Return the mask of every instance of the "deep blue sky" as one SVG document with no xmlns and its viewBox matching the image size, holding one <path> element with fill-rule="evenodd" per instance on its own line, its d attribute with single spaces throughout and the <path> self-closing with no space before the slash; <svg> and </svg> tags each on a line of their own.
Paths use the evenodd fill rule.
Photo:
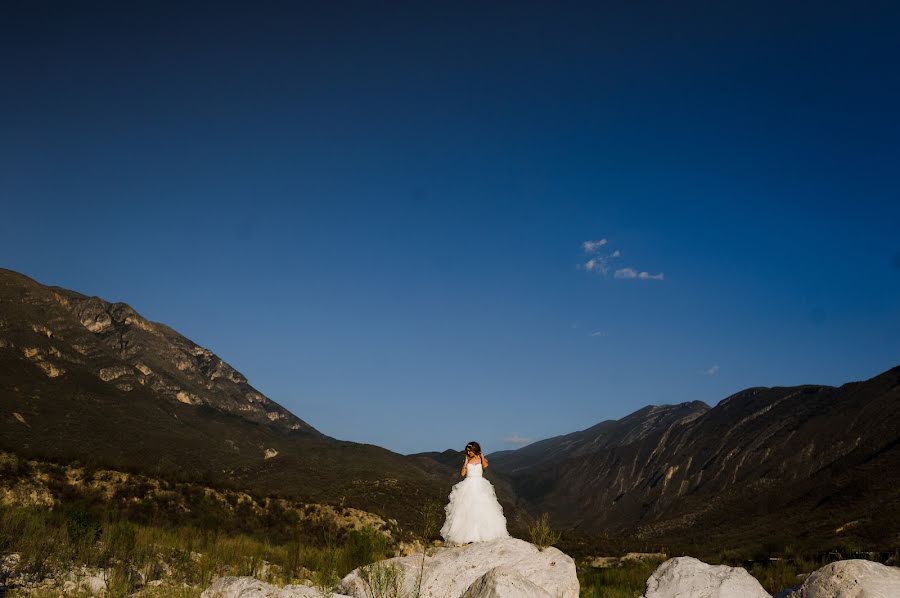
<svg viewBox="0 0 900 598">
<path fill-rule="evenodd" d="M 0 265 L 57 285 L 131 304 L 148 318 L 167 323 L 232 363 L 259 389 L 329 435 L 407 452 L 456 448 L 475 438 L 489 451 L 513 447 L 513 441 L 570 432 L 651 404 L 701 400 L 712 404 L 746 386 L 844 382 L 867 378 L 900 363 L 900 68 L 900 3 L 681 2 L 273 3 L 54 2 L 6 1 L 0 7 Z M 629 268 L 663 280 L 620 277 Z M 584 241 L 608 242 L 585 252 Z"/>
</svg>

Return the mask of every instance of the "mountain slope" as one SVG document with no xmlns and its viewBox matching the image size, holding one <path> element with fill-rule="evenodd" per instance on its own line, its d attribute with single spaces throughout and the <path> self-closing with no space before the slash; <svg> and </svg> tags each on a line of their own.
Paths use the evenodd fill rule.
<svg viewBox="0 0 900 598">
<path fill-rule="evenodd" d="M 539 441 L 514 451 L 506 451 L 491 456 L 493 462 L 510 475 L 520 471 L 537 468 L 560 459 L 586 455 L 639 441 L 659 429 L 665 428 L 676 422 L 686 422 L 698 417 L 710 409 L 704 402 L 696 401 L 677 405 L 647 406 L 619 420 L 606 420 L 585 430 Z"/>
<path fill-rule="evenodd" d="M 820 546 L 845 541 L 884 547 L 900 544 L 900 366 L 867 381 L 846 384 L 838 388 L 823 386 L 751 388 L 730 396 L 711 409 L 696 403 L 641 410 L 617 422 L 604 422 L 586 431 L 552 439 L 493 458 L 496 467 L 510 476 L 516 492 L 538 509 L 550 511 L 559 524 L 588 533 L 609 533 L 678 542 L 738 544 L 783 537 Z"/>
<path fill-rule="evenodd" d="M 408 520 L 427 498 L 442 500 L 447 491 L 440 479 L 417 466 L 414 461 L 378 447 L 334 440 L 325 436 L 252 387 L 245 377 L 213 354 L 164 325 L 145 320 L 128 306 L 41 284 L 10 270 L 0 270 L 0 449 L 64 463 L 75 460 L 122 469 L 197 480 L 321 502 L 337 502 Z"/>
</svg>

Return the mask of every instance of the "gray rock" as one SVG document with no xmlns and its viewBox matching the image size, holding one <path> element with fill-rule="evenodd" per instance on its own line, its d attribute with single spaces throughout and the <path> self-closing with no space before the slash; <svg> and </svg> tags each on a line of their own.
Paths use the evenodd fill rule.
<svg viewBox="0 0 900 598">
<path fill-rule="evenodd" d="M 644 598 L 771 598 L 758 581 L 742 568 L 723 565 L 713 566 L 691 557 L 678 557 L 664 561 L 648 579 Z"/>
<path fill-rule="evenodd" d="M 323 594 L 316 589 L 301 585 L 289 585 L 281 588 L 261 581 L 251 577 L 222 577 L 215 580 L 212 585 L 201 594 L 201 598 L 321 598 Z M 349 598 L 340 594 L 331 594 L 332 598 Z"/>
<path fill-rule="evenodd" d="M 834 562 L 819 569 L 808 577 L 798 591 L 791 594 L 791 598 L 900 598 L 900 568 L 887 566 L 879 563 L 862 559 L 852 559 Z"/>
<path fill-rule="evenodd" d="M 507 567 L 500 566 L 490 570 L 473 582 L 463 594 L 461 598 L 553 598 L 550 594 L 513 570 Z"/>
<path fill-rule="evenodd" d="M 379 562 L 378 567 L 395 567 L 402 579 L 402 590 L 405 595 L 416 595 L 421 574 L 421 598 L 459 598 L 478 580 L 488 572 L 498 567 L 504 567 L 513 571 L 519 576 L 555 598 L 579 598 L 579 586 L 574 561 L 559 550 L 551 547 L 540 551 L 533 544 L 514 538 L 505 538 L 486 542 L 479 542 L 459 547 L 438 549 L 435 553 L 424 557 L 424 568 L 422 554 L 394 558 Z M 337 587 L 338 591 L 356 598 L 368 598 L 370 592 L 364 573 L 357 569 L 346 576 Z"/>
</svg>

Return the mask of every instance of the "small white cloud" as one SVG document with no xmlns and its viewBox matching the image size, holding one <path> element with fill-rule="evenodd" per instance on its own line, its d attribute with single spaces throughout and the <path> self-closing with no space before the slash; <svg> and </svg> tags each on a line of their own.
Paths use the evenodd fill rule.
<svg viewBox="0 0 900 598">
<path fill-rule="evenodd" d="M 611 268 L 610 262 L 621 257 L 622 253 L 619 249 L 609 252 L 601 252 L 601 249 L 609 244 L 608 238 L 584 241 L 581 246 L 584 252 L 591 257 L 582 264 L 578 264 L 578 269 L 582 269 L 588 272 L 606 275 L 610 272 Z M 614 274 L 614 278 L 625 279 L 658 280 L 665 279 L 663 273 L 651 274 L 645 271 L 639 271 L 629 267 L 616 270 Z"/>
<path fill-rule="evenodd" d="M 700 372 L 708 376 L 715 376 L 718 372 L 720 368 L 720 366 L 718 365 L 714 365 Z"/>
<path fill-rule="evenodd" d="M 638 277 L 643 280 L 663 280 L 664 278 L 663 273 L 658 273 L 654 275 L 651 275 L 647 272 L 640 272 Z"/>
<path fill-rule="evenodd" d="M 664 277 L 663 273 L 654 274 L 652 275 L 644 270 L 639 272 L 629 266 L 615 271 L 614 276 L 615 278 L 624 279 L 656 280 L 663 280 Z"/>
<path fill-rule="evenodd" d="M 505 437 L 502 439 L 504 443 L 517 445 L 522 446 L 529 444 L 534 441 L 532 439 L 523 437 L 515 434 L 510 436 Z"/>
<path fill-rule="evenodd" d="M 582 247 L 585 253 L 594 253 L 602 247 L 608 244 L 608 240 L 604 238 L 597 240 L 589 240 L 582 243 Z"/>
<path fill-rule="evenodd" d="M 609 269 L 607 262 L 607 257 L 603 256 L 598 256 L 587 261 L 583 266 L 586 271 L 599 273 L 604 275 L 608 273 Z"/>
<path fill-rule="evenodd" d="M 591 332 L 590 335 L 592 337 L 605 337 L 607 336 L 607 332 L 602 330 L 596 330 L 598 331 Z"/>
</svg>

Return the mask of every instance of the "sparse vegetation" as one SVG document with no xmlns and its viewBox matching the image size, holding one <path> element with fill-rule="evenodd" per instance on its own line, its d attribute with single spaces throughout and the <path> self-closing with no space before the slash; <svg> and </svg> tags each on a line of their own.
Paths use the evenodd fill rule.
<svg viewBox="0 0 900 598">
<path fill-rule="evenodd" d="M 775 594 L 789 588 L 800 586 L 805 577 L 827 563 L 804 558 L 796 559 L 781 559 L 772 561 L 756 563 L 749 566 L 748 570 L 761 584 L 768 593 Z"/>
<path fill-rule="evenodd" d="M 192 589 L 186 595 L 194 595 L 209 585 L 215 577 L 226 575 L 251 576 L 276 584 L 312 582 L 327 594 L 346 573 L 358 567 L 387 557 L 391 548 L 387 538 L 369 526 L 360 530 L 323 529 L 317 534 L 297 524 L 295 536 L 285 541 L 273 541 L 262 534 L 232 533 L 201 528 L 194 525 L 147 525 L 117 518 L 120 514 L 81 504 L 69 508 L 49 509 L 40 506 L 0 508 L 0 554 L 19 554 L 18 579 L 36 590 L 55 578 L 60 586 L 67 573 L 86 569 L 103 571 L 108 596 L 126 596 L 148 582 L 161 579 L 166 587 Z M 164 596 L 165 587 L 151 588 Z"/>
<path fill-rule="evenodd" d="M 425 558 L 429 551 L 429 541 L 438 533 L 440 520 L 439 519 L 439 505 L 433 501 L 429 501 L 424 506 L 422 512 L 422 536 L 424 544 L 421 556 L 420 566 L 417 575 L 414 598 L 418 598 L 421 594 L 421 587 L 424 575 L 424 570 Z"/>
<path fill-rule="evenodd" d="M 375 562 L 360 568 L 360 576 L 367 585 L 367 593 L 369 598 L 404 598 L 404 584 L 405 576 L 402 568 L 392 563 L 384 562 Z"/>
<path fill-rule="evenodd" d="M 604 568 L 580 567 L 578 572 L 582 598 L 637 598 L 642 595 L 646 587 L 646 581 L 662 561 L 661 559 L 649 559 L 626 562 L 618 566 Z"/>
<path fill-rule="evenodd" d="M 550 523 L 550 518 L 548 513 L 542 513 L 528 528 L 528 533 L 531 543 L 535 545 L 541 550 L 558 543 L 561 537 L 561 533 L 554 531 Z"/>
</svg>

